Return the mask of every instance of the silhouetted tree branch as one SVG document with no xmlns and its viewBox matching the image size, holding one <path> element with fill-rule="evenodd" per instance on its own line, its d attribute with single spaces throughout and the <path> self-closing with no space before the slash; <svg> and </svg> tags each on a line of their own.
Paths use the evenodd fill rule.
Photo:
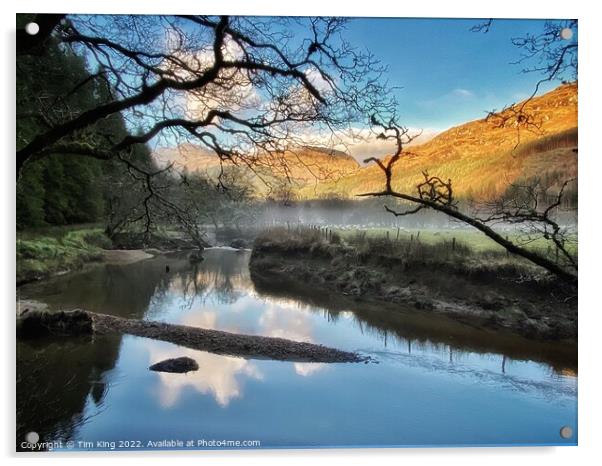
<svg viewBox="0 0 602 466">
<path fill-rule="evenodd" d="M 523 66 L 522 73 L 533 73 L 541 76 L 535 85 L 530 95 L 520 103 L 512 103 L 499 110 L 495 109 L 487 112 L 486 120 L 490 122 L 497 127 L 516 127 L 517 140 L 515 148 L 521 143 L 521 131 L 528 131 L 539 135 L 543 134 L 542 121 L 538 119 L 528 107 L 529 102 L 535 97 L 544 83 L 560 80 L 564 82 L 577 80 L 578 58 L 578 22 L 575 18 L 568 20 L 551 20 L 544 23 L 542 32 L 535 34 L 529 33 L 521 37 L 515 37 L 510 40 L 519 50 L 521 55 L 513 64 Z M 495 21 L 490 19 L 472 27 L 470 31 L 488 33 Z M 570 31 L 571 37 L 563 37 L 563 31 Z"/>
<path fill-rule="evenodd" d="M 370 158 L 365 162 L 374 162 L 383 172 L 385 179 L 385 187 L 382 191 L 363 193 L 361 197 L 391 197 L 408 201 L 418 206 L 402 213 L 385 205 L 386 210 L 395 215 L 409 215 L 428 208 L 438 211 L 477 229 L 511 253 L 522 257 L 564 280 L 573 284 L 577 283 L 577 261 L 567 248 L 567 234 L 553 218 L 552 213 L 561 204 L 564 191 L 570 180 L 564 183 L 553 202 L 544 206 L 540 205 L 541 197 L 534 188 L 529 191 L 527 198 L 522 200 L 518 197 L 491 204 L 489 216 L 482 218 L 460 211 L 453 195 L 451 179 L 446 182 L 438 177 L 423 173 L 424 181 L 418 184 L 416 194 L 409 194 L 396 191 L 392 182 L 393 169 L 396 163 L 410 155 L 404 152 L 404 146 L 412 139 L 407 129 L 399 125 L 392 120 L 385 124 L 373 116 L 372 124 L 380 129 L 383 138 L 395 140 L 397 148 L 393 156 L 384 159 Z M 543 239 L 552 242 L 566 260 L 564 264 L 558 263 L 538 252 L 516 243 L 494 230 L 491 226 L 502 221 L 513 224 L 527 224 L 535 231 L 539 231 Z"/>
<path fill-rule="evenodd" d="M 46 16 L 40 15 L 46 37 L 87 56 L 90 66 L 99 69 L 88 79 L 106 84 L 111 90 L 105 102 L 82 111 L 75 111 L 56 99 L 52 105 L 40 105 L 39 115 L 45 122 L 44 129 L 17 146 L 17 173 L 29 162 L 71 147 L 70 153 L 101 158 L 112 158 L 129 147 L 155 139 L 173 142 L 178 140 L 191 141 L 215 152 L 220 159 L 251 165 L 259 163 L 264 154 L 271 154 L 299 144 L 320 145 L 322 138 L 312 139 L 311 132 L 336 134 L 367 113 L 394 107 L 381 77 L 384 69 L 371 54 L 357 51 L 342 38 L 346 20 L 335 18 L 285 19 L 236 17 L 182 16 Z M 96 123 L 120 112 L 130 126 L 143 128 L 139 135 L 113 140 L 110 134 L 99 134 L 95 127 Z M 44 40 L 32 45 L 20 36 L 19 50 L 26 55 L 43 46 Z M 304 39 L 288 31 L 289 26 L 308 33 Z"/>
</svg>

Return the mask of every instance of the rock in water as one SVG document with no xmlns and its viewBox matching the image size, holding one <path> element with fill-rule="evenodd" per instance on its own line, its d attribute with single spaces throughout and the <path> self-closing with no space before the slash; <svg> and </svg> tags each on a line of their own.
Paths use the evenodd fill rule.
<svg viewBox="0 0 602 466">
<path fill-rule="evenodd" d="M 149 370 L 161 372 L 180 373 L 186 373 L 190 371 L 195 371 L 199 369 L 199 367 L 196 361 L 188 357 L 180 357 L 178 358 L 173 358 L 162 361 L 154 364 L 149 367 Z"/>
</svg>

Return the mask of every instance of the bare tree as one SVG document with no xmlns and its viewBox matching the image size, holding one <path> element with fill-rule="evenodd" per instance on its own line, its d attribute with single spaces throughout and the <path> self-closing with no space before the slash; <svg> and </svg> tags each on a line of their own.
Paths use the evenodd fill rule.
<svg viewBox="0 0 602 466">
<path fill-rule="evenodd" d="M 297 199 L 296 193 L 294 192 L 294 188 L 291 182 L 287 180 L 282 180 L 267 193 L 266 200 L 269 202 L 274 202 L 283 206 L 288 207 L 292 206 Z"/>
<path fill-rule="evenodd" d="M 529 246 L 541 240 L 546 240 L 549 250 L 554 252 L 555 262 L 566 270 L 576 273 L 578 268 L 576 252 L 576 231 L 569 226 L 562 225 L 558 217 L 560 212 L 575 210 L 562 205 L 568 188 L 576 184 L 576 178 L 566 179 L 557 189 L 548 179 L 548 183 L 539 176 L 524 182 L 512 183 L 501 197 L 479 204 L 475 210 L 475 215 L 482 223 L 490 225 L 512 225 L 518 233 L 514 240 L 521 246 Z"/>
<path fill-rule="evenodd" d="M 130 155 L 139 145 L 148 143 L 173 145 L 186 142 L 196 144 L 215 153 L 222 168 L 217 182 L 225 188 L 225 167 L 236 165 L 252 170 L 261 178 L 266 168 L 288 173 L 287 159 L 282 155 L 288 150 L 302 146 L 330 147 L 344 140 L 340 135 L 371 111 L 392 109 L 394 105 L 382 76 L 385 70 L 371 53 L 356 50 L 344 38 L 346 20 L 338 18 L 266 18 L 213 16 L 38 15 L 35 21 L 42 27 L 34 40 L 19 30 L 17 49 L 18 55 L 37 55 L 51 42 L 87 58 L 92 74 L 63 96 L 55 98 L 37 97 L 37 110 L 17 117 L 42 122 L 39 132 L 17 142 L 17 178 L 28 164 L 52 154 L 69 154 L 119 162 L 132 181 L 123 183 L 120 190 L 130 189 L 110 207 L 109 228 L 114 232 L 132 223 L 141 224 L 146 236 L 168 217 L 175 221 L 200 245 L 205 243 L 197 220 L 190 217 L 199 205 L 183 207 L 174 202 L 170 166 L 159 169 L 141 165 Z M 74 109 L 68 102 L 68 96 L 92 81 L 105 89 L 101 103 L 82 109 Z M 117 135 L 103 126 L 102 122 L 117 115 L 124 119 L 128 128 L 140 128 L 135 134 Z"/>
<path fill-rule="evenodd" d="M 281 153 L 288 145 L 324 143 L 299 136 L 321 131 L 332 138 L 371 109 L 393 105 L 380 78 L 384 69 L 371 54 L 357 51 L 342 37 L 346 20 L 337 18 L 273 18 L 186 16 L 40 16 L 38 21 L 45 26 L 36 41 L 20 42 L 17 49 L 20 54 L 36 53 L 49 39 L 87 55 L 89 61 L 97 70 L 89 79 L 104 82 L 113 90 L 104 103 L 80 112 L 60 105 L 60 99 L 50 102 L 40 101 L 38 115 L 24 115 L 45 120 L 45 129 L 27 140 L 19 142 L 17 153 L 18 174 L 27 163 L 50 154 L 75 154 L 109 160 L 133 145 L 147 142 L 153 139 L 171 142 L 182 139 L 194 142 L 213 151 L 220 159 L 250 166 L 268 162 L 270 154 Z M 115 140 L 111 135 L 96 131 L 94 123 L 120 112 L 132 127 L 142 127 L 142 132 Z"/>
<path fill-rule="evenodd" d="M 255 221 L 255 209 L 252 204 L 254 192 L 250 183 L 243 175 L 240 170 L 231 167 L 223 173 L 223 184 L 213 185 L 211 180 L 197 174 L 182 174 L 176 175 L 175 185 L 169 198 L 179 207 L 180 215 L 169 216 L 176 225 L 181 225 L 191 237 L 207 237 L 207 226 L 212 226 L 217 236 L 222 228 L 234 228 L 240 233 L 243 225 L 248 227 L 253 225 Z"/>
<path fill-rule="evenodd" d="M 526 259 L 570 283 L 577 284 L 576 233 L 570 228 L 561 225 L 557 218 L 558 211 L 562 207 L 567 188 L 576 183 L 575 179 L 565 179 L 553 193 L 550 185 L 537 178 L 521 183 L 510 184 L 505 194 L 500 198 L 484 203 L 472 212 L 462 212 L 454 196 L 451 181 L 423 172 L 424 180 L 418 184 L 416 193 L 401 193 L 394 190 L 392 179 L 394 166 L 401 159 L 413 155 L 403 150 L 403 146 L 412 141 L 407 129 L 399 125 L 392 119 L 386 124 L 373 116 L 372 125 L 380 130 L 379 137 L 383 139 L 393 139 L 396 143 L 396 152 L 391 158 L 383 160 L 372 158 L 366 160 L 376 162 L 385 175 L 385 187 L 383 191 L 363 194 L 363 196 L 390 196 L 414 203 L 416 207 L 403 212 L 384 206 L 387 211 L 397 216 L 409 215 L 424 209 L 433 209 L 474 227 L 510 252 Z M 512 43 L 520 49 L 522 55 L 514 64 L 523 64 L 523 73 L 535 73 L 541 75 L 530 96 L 522 102 L 509 105 L 499 111 L 495 110 L 488 112 L 486 120 L 498 127 L 515 127 L 517 136 L 516 149 L 521 141 L 521 130 L 543 135 L 542 123 L 530 110 L 528 105 L 546 82 L 577 79 L 577 20 L 546 21 L 541 33 L 511 39 Z M 518 228 L 519 234 L 513 241 L 496 231 L 493 226 L 501 224 L 512 225 Z M 538 239 L 549 243 L 548 249 L 554 251 L 553 257 L 529 247 Z M 472 27 L 473 32 L 489 33 L 495 20 L 489 19 Z"/>
<path fill-rule="evenodd" d="M 372 126 L 379 128 L 378 138 L 386 140 L 393 140 L 396 145 L 396 151 L 392 156 L 383 160 L 374 157 L 366 159 L 365 163 L 374 162 L 382 170 L 385 178 L 385 188 L 381 191 L 360 194 L 360 196 L 391 197 L 408 201 L 417 206 L 406 211 L 397 211 L 385 205 L 386 210 L 397 217 L 414 214 L 424 209 L 432 209 L 475 228 L 500 245 L 510 253 L 515 254 L 543 268 L 569 283 L 577 284 L 577 261 L 569 246 L 571 239 L 571 233 L 567 228 L 562 228 L 554 218 L 555 209 L 561 205 L 568 181 L 564 183 L 551 203 L 544 204 L 541 190 L 532 185 L 526 187 L 521 195 L 514 195 L 490 204 L 485 217 L 461 211 L 454 196 L 451 179 L 444 180 L 425 171 L 423 174 L 424 180 L 418 184 L 415 193 L 403 193 L 396 191 L 393 185 L 393 169 L 399 161 L 415 155 L 404 151 L 404 146 L 414 138 L 405 127 L 398 125 L 394 120 L 384 123 L 372 116 Z M 510 239 L 495 230 L 493 226 L 501 222 L 524 225 L 531 236 L 529 241 L 518 242 Z M 559 254 L 561 261 L 556 261 L 544 254 L 528 246 L 535 236 L 549 242 Z"/>
</svg>

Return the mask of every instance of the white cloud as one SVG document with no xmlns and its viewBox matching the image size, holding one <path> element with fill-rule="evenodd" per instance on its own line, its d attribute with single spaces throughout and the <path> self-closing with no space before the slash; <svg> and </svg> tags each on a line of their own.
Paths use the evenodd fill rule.
<svg viewBox="0 0 602 466">
<path fill-rule="evenodd" d="M 158 372 L 158 382 L 157 389 L 161 406 L 165 408 L 169 408 L 176 405 L 185 389 L 191 388 L 202 394 L 210 394 L 220 406 L 224 407 L 228 405 L 231 400 L 242 396 L 241 378 L 247 378 L 259 380 L 263 380 L 263 375 L 256 365 L 248 360 L 241 358 L 217 355 L 172 345 L 165 347 L 149 340 L 149 365 L 166 359 L 187 356 L 197 361 L 200 370 L 183 374 L 177 374 Z"/>
<path fill-rule="evenodd" d="M 461 88 L 457 88 L 452 91 L 452 94 L 456 96 L 469 98 L 474 97 L 475 94 L 471 91 L 466 89 Z"/>
<path fill-rule="evenodd" d="M 266 303 L 268 306 L 259 319 L 259 323 L 262 328 L 262 335 L 273 337 L 289 339 L 294 341 L 311 342 L 313 341 L 312 335 L 313 331 L 311 320 L 307 312 L 299 310 L 288 310 L 288 312 L 284 312 L 277 306 Z"/>
<path fill-rule="evenodd" d="M 301 376 L 306 377 L 323 370 L 326 368 L 326 364 L 322 363 L 294 363 L 295 373 Z"/>
<path fill-rule="evenodd" d="M 418 102 L 418 105 L 425 109 L 441 112 L 450 107 L 456 107 L 460 105 L 466 105 L 466 101 L 475 98 L 476 94 L 472 91 L 464 88 L 456 88 L 445 93 L 435 97 Z"/>
</svg>

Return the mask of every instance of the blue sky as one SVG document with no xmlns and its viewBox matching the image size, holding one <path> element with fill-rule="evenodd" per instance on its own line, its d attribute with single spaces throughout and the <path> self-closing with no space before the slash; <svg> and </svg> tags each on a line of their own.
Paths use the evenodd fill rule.
<svg viewBox="0 0 602 466">
<path fill-rule="evenodd" d="M 484 117 L 487 112 L 527 98 L 533 91 L 541 75 L 534 73 L 522 73 L 525 64 L 512 64 L 521 58 L 521 50 L 512 43 L 512 38 L 542 34 L 546 20 L 495 20 L 487 33 L 471 32 L 470 28 L 484 21 L 477 19 L 381 18 L 352 18 L 343 34 L 344 38 L 355 47 L 369 50 L 389 68 L 386 78 L 391 85 L 400 87 L 395 91 L 398 102 L 398 122 L 415 130 L 423 129 L 426 138 L 451 127 Z M 359 145 L 352 150 L 352 154 L 361 161 L 368 153 L 382 155 L 390 150 L 389 144 L 372 141 L 366 145 Z M 546 92 L 561 84 L 557 81 L 540 86 L 540 93 Z M 165 140 L 156 139 L 153 143 L 158 145 L 175 143 L 167 135 Z M 307 37 L 308 31 L 299 29 L 299 40 Z M 303 27 L 292 22 L 288 27 L 297 35 L 296 27 Z M 95 18 L 101 27 L 105 18 L 99 16 Z M 193 27 L 191 23 L 183 22 L 185 27 Z"/>
<path fill-rule="evenodd" d="M 539 76 L 533 73 L 521 74 L 522 66 L 510 64 L 520 58 L 520 50 L 510 42 L 512 37 L 524 36 L 528 32 L 541 33 L 545 20 L 495 20 L 488 34 L 471 32 L 469 28 L 482 21 L 475 19 L 382 19 L 360 18 L 352 21 L 348 26 L 346 37 L 350 42 L 367 48 L 389 67 L 391 84 L 404 87 L 397 91 L 402 122 L 410 127 L 441 130 L 475 119 L 482 118 L 487 110 L 497 109 L 526 97 L 532 92 Z M 543 92 L 558 86 L 559 81 L 542 87 Z"/>
</svg>

